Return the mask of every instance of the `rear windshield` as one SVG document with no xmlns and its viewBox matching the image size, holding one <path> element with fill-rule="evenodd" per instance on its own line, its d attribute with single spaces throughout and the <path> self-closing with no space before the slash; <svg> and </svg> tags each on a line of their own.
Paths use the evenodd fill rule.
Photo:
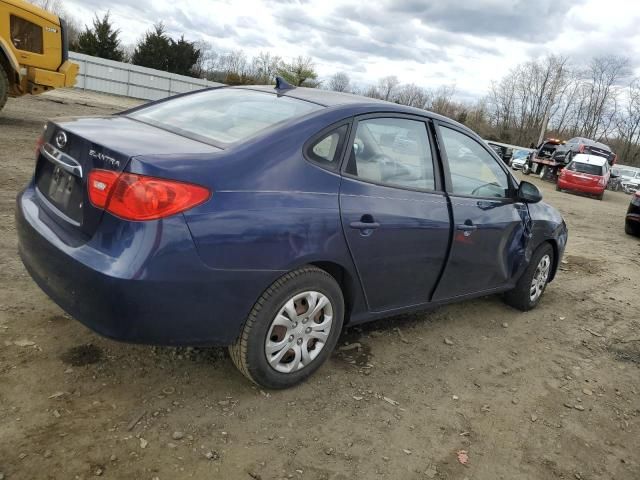
<svg viewBox="0 0 640 480">
<path fill-rule="evenodd" d="M 250 90 L 221 88 L 197 93 L 159 103 L 128 114 L 129 117 L 166 129 L 216 143 L 232 143 L 244 140 L 269 127 L 292 118 L 301 116 L 323 107 L 316 104 L 284 96 Z"/>
<path fill-rule="evenodd" d="M 570 170 L 578 173 L 582 173 L 601 176 L 604 172 L 603 171 L 603 167 L 596 165 L 577 162 L 573 161 L 566 167 Z"/>
</svg>

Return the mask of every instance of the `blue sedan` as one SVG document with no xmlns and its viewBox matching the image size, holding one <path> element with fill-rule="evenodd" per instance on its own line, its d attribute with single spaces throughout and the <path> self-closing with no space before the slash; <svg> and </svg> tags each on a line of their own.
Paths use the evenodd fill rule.
<svg viewBox="0 0 640 480">
<path fill-rule="evenodd" d="M 524 311 L 535 307 L 556 271 L 567 242 L 567 228 L 559 212 L 543 202 L 536 186 L 517 180 L 478 135 L 448 118 L 417 109 L 341 93 L 292 87 L 279 78 L 276 87 L 226 87 L 205 90 L 152 103 L 114 116 L 64 119 L 48 122 L 38 143 L 37 162 L 32 182 L 18 195 L 16 213 L 20 257 L 33 279 L 62 308 L 91 329 L 113 339 L 147 344 L 228 346 L 234 363 L 251 381 L 268 388 L 286 388 L 309 377 L 332 353 L 343 326 L 501 292 L 507 304 Z"/>
</svg>

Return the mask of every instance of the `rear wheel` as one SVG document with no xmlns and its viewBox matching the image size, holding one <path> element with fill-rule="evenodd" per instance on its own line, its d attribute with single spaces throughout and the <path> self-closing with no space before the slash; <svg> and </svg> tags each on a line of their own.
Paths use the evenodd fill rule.
<svg viewBox="0 0 640 480">
<path fill-rule="evenodd" d="M 515 288 L 504 295 L 504 299 L 507 304 L 521 311 L 527 311 L 536 307 L 540 301 L 550 277 L 554 259 L 554 252 L 553 248 L 550 244 L 545 242 L 535 251 L 528 266 L 517 283 Z"/>
<path fill-rule="evenodd" d="M 9 83 L 8 79 L 7 74 L 4 68 L 0 64 L 0 111 L 5 105 L 8 97 L 9 87 Z"/>
<path fill-rule="evenodd" d="M 632 222 L 626 221 L 625 224 L 625 233 L 629 235 L 638 236 L 640 235 L 640 227 L 635 226 L 630 223 Z"/>
<path fill-rule="evenodd" d="M 271 285 L 255 304 L 238 339 L 229 349 L 234 364 L 251 381 L 266 388 L 279 389 L 290 387 L 303 381 L 316 371 L 329 357 L 337 342 L 343 325 L 344 303 L 342 292 L 334 278 L 323 270 L 309 266 L 286 274 Z"/>
<path fill-rule="evenodd" d="M 598 195 L 596 195 L 596 198 L 601 201 L 602 201 L 604 196 L 604 192 Z"/>
</svg>

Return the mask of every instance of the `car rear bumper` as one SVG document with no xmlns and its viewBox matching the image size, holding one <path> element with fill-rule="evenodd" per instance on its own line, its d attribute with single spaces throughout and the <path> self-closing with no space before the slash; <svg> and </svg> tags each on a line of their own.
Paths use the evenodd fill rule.
<svg viewBox="0 0 640 480">
<path fill-rule="evenodd" d="M 558 181 L 558 186 L 562 189 L 568 190 L 575 191 L 588 194 L 597 195 L 604 193 L 606 187 L 599 186 L 595 186 L 580 184 L 572 182 L 559 178 Z"/>
<path fill-rule="evenodd" d="M 133 225 L 123 245 L 114 256 L 102 247 L 114 242 L 98 232 L 88 241 L 80 245 L 69 245 L 58 233 L 48 211 L 39 204 L 34 187 L 29 187 L 17 198 L 16 217 L 20 256 L 28 272 L 45 293 L 67 312 L 86 326 L 103 336 L 127 342 L 166 345 L 229 345 L 235 340 L 253 304 L 265 288 L 282 273 L 269 271 L 241 271 L 212 269 L 203 264 L 198 256 L 182 216 L 174 216 L 159 222 L 139 222 Z"/>
</svg>

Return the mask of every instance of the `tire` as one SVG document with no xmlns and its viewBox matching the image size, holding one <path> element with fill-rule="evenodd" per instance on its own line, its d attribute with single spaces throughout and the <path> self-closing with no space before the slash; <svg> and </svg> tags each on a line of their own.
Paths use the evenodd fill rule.
<svg viewBox="0 0 640 480">
<path fill-rule="evenodd" d="M 625 233 L 629 235 L 636 236 L 640 236 L 640 228 L 638 227 L 634 227 L 629 221 L 625 221 Z"/>
<path fill-rule="evenodd" d="M 550 243 L 544 242 L 533 254 L 530 263 L 516 284 L 515 288 L 507 292 L 504 296 L 505 303 L 521 311 L 528 311 L 536 307 L 541 299 L 549 279 L 554 261 L 554 250 Z M 534 285 L 533 285 L 535 278 L 537 284 L 535 299 L 532 293 Z M 542 263 L 546 257 L 546 263 Z M 539 272 L 538 267 L 543 270 Z M 544 283 L 540 284 L 541 280 Z"/>
<path fill-rule="evenodd" d="M 8 97 L 9 89 L 9 81 L 5 70 L 0 64 L 0 111 L 2 110 L 6 103 Z"/>
<path fill-rule="evenodd" d="M 562 191 L 558 184 L 556 182 L 555 190 L 559 192 L 561 192 Z"/>
<path fill-rule="evenodd" d="M 540 169 L 539 177 L 540 179 L 544 179 L 547 173 L 548 169 L 547 165 L 543 166 L 541 170 Z"/>
<path fill-rule="evenodd" d="M 604 196 L 604 192 L 596 196 L 597 199 L 601 201 L 602 201 Z"/>
<path fill-rule="evenodd" d="M 527 163 L 523 165 L 522 170 L 522 172 L 524 175 L 528 175 L 532 172 L 531 171 L 530 167 L 528 163 Z"/>
<path fill-rule="evenodd" d="M 253 307 L 237 340 L 229 349 L 232 360 L 241 373 L 257 385 L 270 389 L 282 389 L 291 387 L 307 379 L 327 360 L 336 345 L 342 329 L 344 317 L 344 300 L 342 292 L 336 280 L 325 271 L 315 267 L 307 266 L 286 274 L 274 282 L 261 296 Z M 304 316 L 317 300 L 319 305 L 321 300 L 329 301 L 313 319 Z M 305 353 L 309 363 L 304 364 Z M 272 349 L 267 353 L 268 344 Z"/>
</svg>

